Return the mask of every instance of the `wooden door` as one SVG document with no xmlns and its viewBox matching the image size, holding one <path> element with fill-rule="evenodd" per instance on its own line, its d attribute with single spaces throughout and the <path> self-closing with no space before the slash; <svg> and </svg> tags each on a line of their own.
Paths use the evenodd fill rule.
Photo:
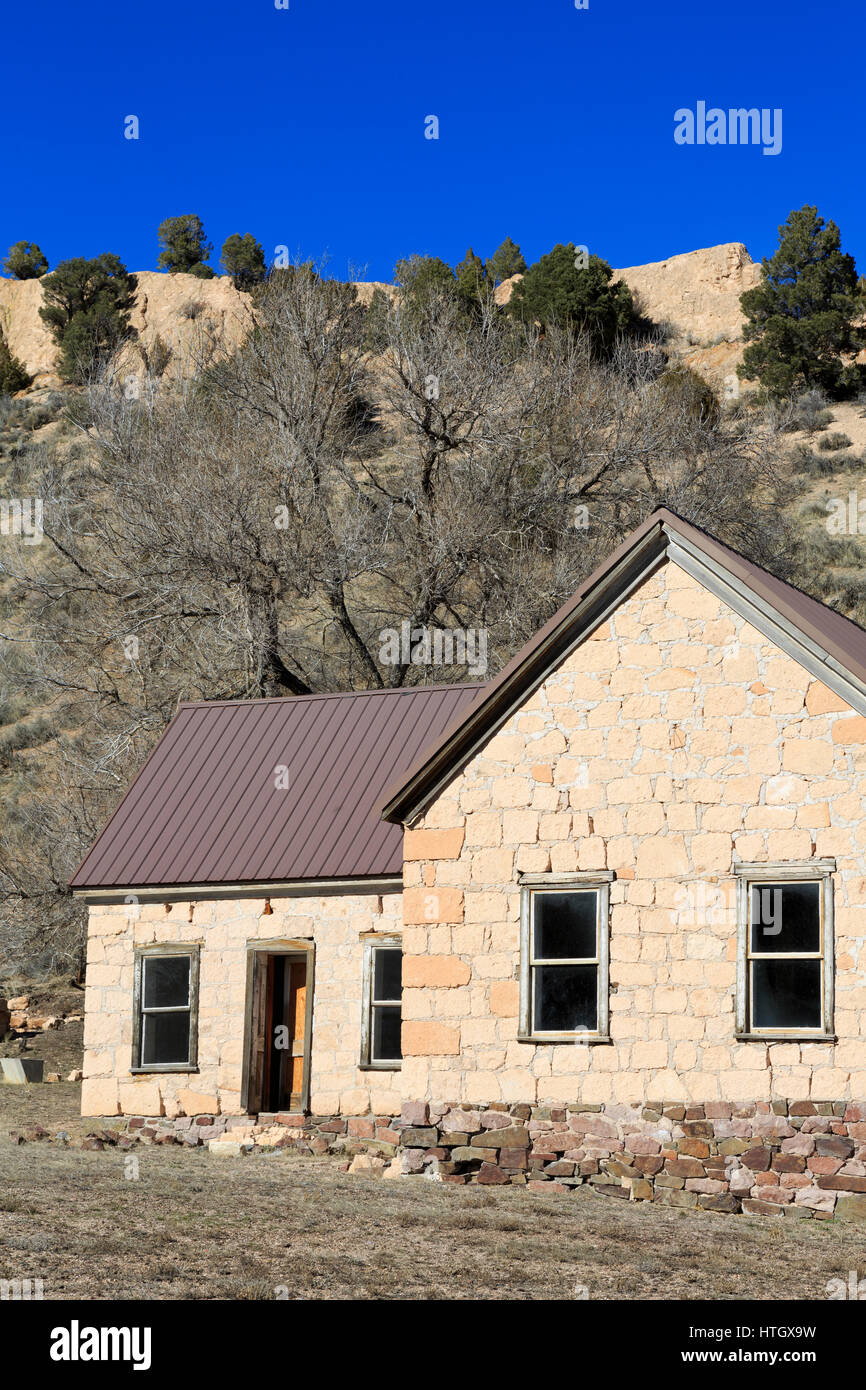
<svg viewBox="0 0 866 1390">
<path fill-rule="evenodd" d="M 307 989 L 305 960 L 292 959 L 288 963 L 286 996 L 287 1000 L 287 1015 L 286 1020 L 290 1042 L 290 1056 L 287 1060 L 286 1088 L 289 1093 L 289 1102 L 292 1108 L 300 1106 L 303 1097 L 306 1044 L 306 1003 Z"/>
<path fill-rule="evenodd" d="M 306 1036 L 307 1020 L 307 963 L 305 958 L 284 953 L 257 951 L 254 957 L 250 1022 L 249 1080 L 247 1106 L 251 1112 L 301 1109 L 304 1101 L 309 1042 Z"/>
<path fill-rule="evenodd" d="M 250 1028 L 250 1069 L 247 1108 L 255 1114 L 264 1107 L 267 1065 L 267 1033 L 266 1018 L 268 1010 L 268 957 L 257 951 L 254 956 Z"/>
</svg>

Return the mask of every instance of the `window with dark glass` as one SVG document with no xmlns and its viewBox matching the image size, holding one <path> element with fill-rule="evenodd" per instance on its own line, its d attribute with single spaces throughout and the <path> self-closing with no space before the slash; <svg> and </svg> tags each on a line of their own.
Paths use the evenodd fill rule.
<svg viewBox="0 0 866 1390">
<path fill-rule="evenodd" d="M 399 1067 L 402 1059 L 401 1038 L 402 1008 L 402 946 L 399 939 L 390 938 L 380 942 L 367 941 L 365 965 L 366 989 L 366 1012 L 364 1036 L 364 1063 L 371 1066 Z"/>
<path fill-rule="evenodd" d="M 188 951 L 139 951 L 136 961 L 136 1020 L 135 1067 L 142 1070 L 193 1067 L 195 1060 L 195 1018 L 198 954 Z"/>
<path fill-rule="evenodd" d="M 528 957 L 526 964 L 528 977 L 529 1032 L 533 1035 L 553 1035 L 598 1034 L 600 1022 L 600 891 L 597 887 L 568 891 L 533 890 L 529 898 Z"/>
<path fill-rule="evenodd" d="M 747 957 L 748 1025 L 752 1032 L 777 1032 L 822 1031 L 824 1024 L 824 987 L 823 894 L 821 881 L 766 881 L 749 883 L 749 915 Z"/>
</svg>

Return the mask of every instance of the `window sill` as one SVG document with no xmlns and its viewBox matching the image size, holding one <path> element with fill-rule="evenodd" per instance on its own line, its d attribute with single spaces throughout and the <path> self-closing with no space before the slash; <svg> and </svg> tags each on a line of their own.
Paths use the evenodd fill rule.
<svg viewBox="0 0 866 1390">
<path fill-rule="evenodd" d="M 583 1044 L 587 1045 L 612 1044 L 613 1040 L 609 1035 L 587 1034 L 582 1033 L 566 1034 L 529 1034 L 519 1033 L 516 1040 L 520 1043 L 536 1045 L 561 1045 L 570 1046 Z"/>
<path fill-rule="evenodd" d="M 744 1032 L 734 1034 L 735 1041 L 758 1042 L 766 1044 L 789 1043 L 828 1043 L 835 1044 L 838 1040 L 838 1035 L 826 1033 L 782 1033 L 776 1034 Z"/>
<path fill-rule="evenodd" d="M 366 1071 L 383 1071 L 400 1072 L 402 1068 L 401 1062 L 361 1062 L 359 1065 L 359 1070 Z"/>
<path fill-rule="evenodd" d="M 130 1067 L 129 1074 L 137 1075 L 175 1073 L 184 1074 L 199 1074 L 199 1069 L 196 1064 L 170 1064 L 146 1066 Z"/>
</svg>

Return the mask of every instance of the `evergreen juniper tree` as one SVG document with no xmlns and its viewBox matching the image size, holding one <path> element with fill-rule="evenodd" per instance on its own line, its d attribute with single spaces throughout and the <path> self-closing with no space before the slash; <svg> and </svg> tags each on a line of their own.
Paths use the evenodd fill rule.
<svg viewBox="0 0 866 1390">
<path fill-rule="evenodd" d="M 397 262 L 394 272 L 395 281 L 399 284 L 409 302 L 419 302 L 431 295 L 443 293 L 454 294 L 456 289 L 456 279 L 451 267 L 439 258 L 414 254 Z"/>
<path fill-rule="evenodd" d="M 36 243 L 22 240 L 10 247 L 4 263 L 5 273 L 20 280 L 39 278 L 45 274 L 48 269 L 48 261 L 44 254 Z"/>
<path fill-rule="evenodd" d="M 756 377 L 772 396 L 785 396 L 797 389 L 821 388 L 832 396 L 840 396 L 862 384 L 863 368 L 843 362 L 843 354 L 853 355 L 866 339 L 866 335 L 852 323 L 861 309 L 854 258 L 841 252 L 839 228 L 831 221 L 825 222 L 813 205 L 793 211 L 779 231 L 779 246 L 772 258 L 762 259 L 762 283 L 745 292 L 739 300 L 746 316 L 744 361 L 738 372 L 741 377 Z"/>
<path fill-rule="evenodd" d="M 608 263 L 595 255 L 589 255 L 585 266 L 574 244 L 558 245 L 529 268 L 515 287 L 508 305 L 509 312 L 524 321 L 537 321 L 543 326 L 554 322 L 575 332 L 586 334 L 595 349 L 604 354 L 610 351 L 620 335 L 637 333 L 645 325 L 637 314 L 628 285 L 621 281 L 613 281 L 613 271 Z"/>
<path fill-rule="evenodd" d="M 517 274 L 522 274 L 526 272 L 527 266 L 519 246 L 508 236 L 488 260 L 486 264 L 486 273 L 488 278 L 494 286 L 499 284 Z"/>
<path fill-rule="evenodd" d="M 212 278 L 215 272 L 205 263 L 213 248 L 212 243 L 206 241 L 202 221 L 197 215 L 189 214 L 165 219 L 158 228 L 159 243 L 162 249 L 158 258 L 159 267 L 173 273 L 188 273 L 200 278 Z"/>
<path fill-rule="evenodd" d="M 12 354 L 2 330 L 0 330 L 0 395 L 11 395 L 28 387 L 32 379 L 21 361 Z"/>
<path fill-rule="evenodd" d="M 467 307 L 473 307 L 479 305 L 481 301 L 485 283 L 485 268 L 481 258 L 476 255 L 470 246 L 464 258 L 456 267 L 454 272 L 456 281 L 457 293 L 462 303 Z"/>
<path fill-rule="evenodd" d="M 263 249 L 250 232 L 242 236 L 236 233 L 228 237 L 222 246 L 221 263 L 232 279 L 235 287 L 240 290 L 251 290 L 253 286 L 262 282 L 266 277 L 266 263 Z"/>
<path fill-rule="evenodd" d="M 137 282 L 134 275 L 130 275 L 117 256 L 106 253 L 93 259 L 73 258 L 62 262 L 43 281 L 44 304 L 38 312 L 52 330 L 55 341 L 60 347 L 58 369 L 63 380 L 80 383 L 85 380 L 93 362 L 104 360 L 130 333 L 129 321 Z"/>
</svg>

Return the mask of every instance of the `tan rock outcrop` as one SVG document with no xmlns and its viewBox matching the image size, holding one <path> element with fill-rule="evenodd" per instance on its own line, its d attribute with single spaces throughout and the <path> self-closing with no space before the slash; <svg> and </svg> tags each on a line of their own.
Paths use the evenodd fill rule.
<svg viewBox="0 0 866 1390">
<path fill-rule="evenodd" d="M 37 312 L 43 303 L 41 282 L 37 279 L 22 281 L 0 278 L 0 327 L 13 355 L 17 357 L 39 384 L 46 385 L 55 383 L 54 366 L 56 350 L 50 331 Z"/>
<path fill-rule="evenodd" d="M 205 281 L 189 275 L 139 272 L 131 324 L 144 351 L 151 352 L 158 336 L 172 352 L 171 370 L 175 373 L 190 369 L 202 334 L 212 336 L 230 348 L 238 344 L 249 329 L 251 320 L 249 296 L 236 290 L 228 276 Z M 41 280 L 19 281 L 0 277 L 0 326 L 13 354 L 21 360 L 38 385 L 55 385 L 57 350 L 51 332 L 38 313 L 43 303 Z M 143 362 L 136 343 L 126 349 L 122 364 L 133 370 Z"/>
<path fill-rule="evenodd" d="M 168 370 L 173 375 L 186 375 L 194 368 L 203 338 L 213 339 L 230 351 L 240 343 L 249 331 L 252 320 L 249 294 L 237 291 L 229 277 L 201 280 L 189 275 L 140 272 L 137 276 L 137 290 L 135 304 L 130 323 L 146 353 L 152 351 L 158 337 L 171 350 L 172 356 Z M 132 368 L 142 360 L 135 344 L 127 352 Z"/>
<path fill-rule="evenodd" d="M 614 277 L 625 282 L 645 313 L 653 322 L 664 326 L 673 355 L 705 376 L 714 386 L 722 386 L 742 360 L 742 315 L 740 295 L 760 282 L 761 266 L 752 261 L 743 243 L 728 243 L 673 256 L 658 262 L 614 270 Z M 498 305 L 506 305 L 522 276 L 517 275 L 497 286 L 494 297 Z"/>
<path fill-rule="evenodd" d="M 739 297 L 760 282 L 761 266 L 752 261 L 743 243 L 728 243 L 671 257 L 663 261 L 616 270 L 615 277 L 626 282 L 633 294 L 638 296 L 643 309 L 655 322 L 669 325 L 673 338 L 688 338 L 692 343 L 710 347 L 722 342 L 735 342 L 741 337 L 743 318 Z"/>
<path fill-rule="evenodd" d="M 159 338 L 171 352 L 168 374 L 180 376 L 192 373 L 207 341 L 214 341 L 231 352 L 248 333 L 252 320 L 250 295 L 236 290 L 230 278 L 222 275 L 206 281 L 189 275 L 144 271 L 136 272 L 137 290 L 130 322 L 137 336 L 121 357 L 121 370 L 141 370 Z M 56 372 L 57 349 L 50 330 L 38 313 L 43 304 L 41 280 L 20 281 L 0 277 L 0 326 L 13 354 L 20 359 L 38 386 L 52 386 L 58 383 Z M 356 286 L 360 302 L 367 307 L 377 289 L 392 297 L 396 287 L 382 282 L 359 282 Z"/>
</svg>

